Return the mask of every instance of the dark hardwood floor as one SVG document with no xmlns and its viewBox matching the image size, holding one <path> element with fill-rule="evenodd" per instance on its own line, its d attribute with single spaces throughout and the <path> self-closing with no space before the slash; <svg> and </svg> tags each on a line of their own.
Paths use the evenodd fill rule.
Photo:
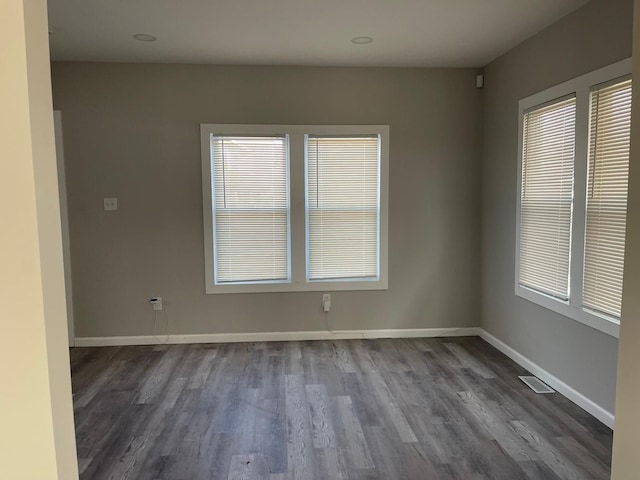
<svg viewBox="0 0 640 480">
<path fill-rule="evenodd" d="M 613 432 L 559 394 L 537 395 L 516 378 L 526 371 L 475 336 L 470 338 L 329 341 L 87 348 L 72 348 L 72 371 L 77 441 L 81 479 L 169 479 L 173 480 L 238 479 L 290 480 L 295 479 L 574 479 L 608 479 Z"/>
</svg>

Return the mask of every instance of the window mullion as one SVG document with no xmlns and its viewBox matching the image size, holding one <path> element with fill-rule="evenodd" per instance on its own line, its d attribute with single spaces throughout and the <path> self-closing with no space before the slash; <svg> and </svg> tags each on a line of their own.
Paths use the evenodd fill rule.
<svg viewBox="0 0 640 480">
<path fill-rule="evenodd" d="M 291 279 L 291 283 L 305 283 L 306 273 L 305 208 L 305 182 L 304 159 L 304 134 L 300 133 L 291 133 L 289 137 L 289 193 L 290 215 L 289 220 L 290 224 L 290 257 Z"/>
<path fill-rule="evenodd" d="M 576 143 L 574 173 L 574 183 L 571 248 L 570 279 L 570 304 L 576 308 L 582 308 L 582 302 L 585 232 L 586 198 L 588 167 L 589 129 L 589 88 L 581 88 L 576 93 Z"/>
</svg>

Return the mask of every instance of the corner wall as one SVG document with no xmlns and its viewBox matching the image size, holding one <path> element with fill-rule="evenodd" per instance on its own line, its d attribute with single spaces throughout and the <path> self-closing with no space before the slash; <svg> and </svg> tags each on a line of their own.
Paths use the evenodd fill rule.
<svg viewBox="0 0 640 480">
<path fill-rule="evenodd" d="M 0 4 L 0 45 L 0 64 L 2 68 L 0 79 L 0 199 L 2 230 L 0 237 L 0 297 L 3 343 L 0 349 L 0 374 L 2 381 L 0 400 L 0 478 L 16 480 L 52 479 L 71 480 L 78 478 L 67 335 L 60 223 L 49 62 L 47 13 L 45 0 L 3 0 Z"/>
<path fill-rule="evenodd" d="M 482 180 L 482 327 L 491 334 L 609 412 L 614 412 L 618 340 L 568 318 L 518 297 L 514 295 L 518 143 L 518 103 L 520 99 L 570 79 L 631 56 L 633 0 L 593 0 L 585 6 L 557 22 L 488 65 L 485 70 L 484 109 L 484 135 Z"/>
</svg>

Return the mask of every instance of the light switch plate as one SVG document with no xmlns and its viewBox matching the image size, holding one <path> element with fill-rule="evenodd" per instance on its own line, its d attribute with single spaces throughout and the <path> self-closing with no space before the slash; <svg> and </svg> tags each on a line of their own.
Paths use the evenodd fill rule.
<svg viewBox="0 0 640 480">
<path fill-rule="evenodd" d="M 104 210 L 107 211 L 114 211 L 118 210 L 117 199 L 118 198 L 104 198 Z"/>
</svg>

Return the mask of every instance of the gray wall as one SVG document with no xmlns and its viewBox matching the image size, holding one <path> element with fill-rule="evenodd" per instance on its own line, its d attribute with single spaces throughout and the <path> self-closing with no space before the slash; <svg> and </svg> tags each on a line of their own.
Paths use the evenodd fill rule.
<svg viewBox="0 0 640 480">
<path fill-rule="evenodd" d="M 616 339 L 515 296 L 514 291 L 516 198 L 518 116 L 518 100 L 567 80 L 630 56 L 632 43 L 632 0 L 593 0 L 584 7 L 556 23 L 490 64 L 486 69 L 486 86 L 484 90 L 484 145 L 482 175 L 483 220 L 482 235 L 482 326 L 492 334 L 610 412 L 614 411 L 617 351 L 618 343 Z"/>
<path fill-rule="evenodd" d="M 320 310 L 320 293 L 205 295 L 199 129 L 199 123 L 390 124 L 389 291 L 334 293 L 331 320 L 333 329 L 368 329 L 478 326 L 480 321 L 480 293 L 479 289 L 481 94 L 474 87 L 474 69 L 413 69 L 258 67 L 74 63 L 53 63 L 54 108 L 62 110 L 70 214 L 74 308 L 77 336 L 143 335 L 152 333 L 152 311 L 146 300 L 153 295 L 164 296 L 172 334 L 324 330 L 324 317 Z M 103 212 L 102 197 L 119 197 L 119 212 Z"/>
</svg>

